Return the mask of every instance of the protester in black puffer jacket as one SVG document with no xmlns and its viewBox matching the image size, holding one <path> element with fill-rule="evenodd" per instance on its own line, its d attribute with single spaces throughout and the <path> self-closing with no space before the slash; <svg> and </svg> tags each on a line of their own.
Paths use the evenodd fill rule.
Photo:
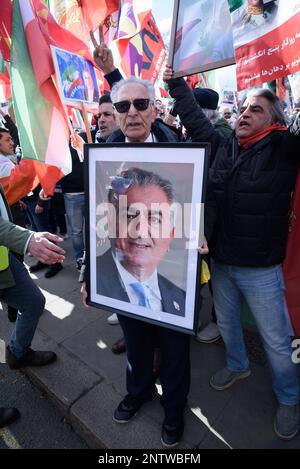
<svg viewBox="0 0 300 469">
<path fill-rule="evenodd" d="M 235 131 L 230 138 L 223 138 L 213 127 L 196 103 L 192 94 L 182 79 L 173 80 L 171 68 L 167 67 L 163 78 L 169 83 L 170 93 L 176 101 L 176 108 L 182 122 L 194 141 L 207 141 L 211 143 L 213 160 L 210 175 L 205 229 L 212 255 L 212 278 L 215 308 L 217 313 L 218 323 L 226 348 L 227 366 L 216 373 L 210 380 L 210 386 L 219 391 L 229 388 L 237 380 L 250 376 L 249 363 L 244 342 L 240 316 L 241 310 L 241 298 L 245 298 L 254 316 L 262 338 L 272 372 L 273 388 L 279 404 L 274 423 L 275 434 L 285 440 L 293 439 L 299 429 L 299 386 L 296 369 L 293 363 L 290 337 L 292 333 L 284 296 L 284 284 L 281 266 L 285 253 L 291 196 L 295 183 L 300 161 L 300 116 L 288 130 L 285 126 L 285 117 L 278 99 L 268 90 L 256 90 L 249 94 L 241 108 Z"/>
</svg>

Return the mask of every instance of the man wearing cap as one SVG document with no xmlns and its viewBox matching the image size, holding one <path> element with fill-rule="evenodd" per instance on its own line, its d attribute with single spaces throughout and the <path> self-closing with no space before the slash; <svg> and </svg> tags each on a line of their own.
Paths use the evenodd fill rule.
<svg viewBox="0 0 300 469">
<path fill-rule="evenodd" d="M 300 114 L 288 129 L 286 119 L 280 100 L 268 89 L 255 89 L 250 92 L 241 106 L 235 130 L 229 138 L 222 137 L 206 118 L 183 80 L 174 78 L 171 67 L 167 66 L 163 79 L 168 82 L 171 96 L 176 99 L 176 106 L 183 124 L 188 128 L 194 141 L 210 141 L 214 160 L 210 170 L 208 195 L 206 206 L 205 232 L 209 243 L 212 260 L 212 279 L 218 323 L 226 348 L 226 366 L 214 374 L 210 380 L 211 387 L 220 392 L 232 386 L 236 381 L 247 378 L 251 372 L 244 341 L 241 320 L 241 300 L 245 298 L 255 319 L 271 369 L 273 390 L 278 402 L 278 406 L 273 425 L 276 435 L 283 440 L 289 440 L 295 437 L 299 430 L 299 384 L 296 368 L 292 360 L 291 337 L 293 333 L 288 315 L 284 292 L 285 288 L 281 264 L 285 257 L 292 193 L 294 189 L 300 162 L 299 144 L 300 140 Z"/>
<path fill-rule="evenodd" d="M 203 112 L 217 131 L 225 137 L 231 136 L 232 130 L 227 120 L 221 116 L 217 110 L 218 107 L 219 95 L 216 91 L 208 88 L 194 88 L 193 93 L 194 97 L 199 106 L 201 107 Z M 212 343 L 218 341 L 220 338 L 220 332 L 217 323 L 214 305 L 211 314 L 211 320 L 203 328 L 198 331 L 196 338 L 200 343 Z M 209 288 L 212 294 L 211 280 L 209 281 Z M 210 263 L 209 257 L 207 255 L 206 259 L 209 265 Z M 187 129 L 188 139 L 192 140 Z M 201 328 L 201 322 L 198 327 Z"/>
<path fill-rule="evenodd" d="M 230 125 L 226 119 L 220 115 L 218 111 L 217 112 L 219 98 L 219 94 L 215 91 L 211 89 L 207 88 L 196 88 L 192 91 L 197 102 L 206 116 L 210 121 L 216 130 L 226 137 L 232 134 L 232 129 Z"/>
</svg>

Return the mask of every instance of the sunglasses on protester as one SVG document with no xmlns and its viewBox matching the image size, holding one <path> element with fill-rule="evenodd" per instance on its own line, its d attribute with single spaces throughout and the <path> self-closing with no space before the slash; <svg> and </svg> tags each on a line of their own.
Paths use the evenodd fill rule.
<svg viewBox="0 0 300 469">
<path fill-rule="evenodd" d="M 137 98 L 132 101 L 126 100 L 114 103 L 113 105 L 114 107 L 118 113 L 125 113 L 129 111 L 131 104 L 133 104 L 136 110 L 139 111 L 144 111 L 148 108 L 150 103 L 150 99 L 142 98 Z"/>
</svg>

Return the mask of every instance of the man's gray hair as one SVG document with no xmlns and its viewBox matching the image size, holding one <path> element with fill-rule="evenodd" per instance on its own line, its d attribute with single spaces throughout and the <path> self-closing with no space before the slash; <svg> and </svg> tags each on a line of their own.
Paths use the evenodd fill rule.
<svg viewBox="0 0 300 469">
<path fill-rule="evenodd" d="M 259 89 L 255 89 L 248 93 L 244 101 L 250 96 L 255 97 L 262 97 L 268 100 L 270 104 L 270 110 L 272 118 L 272 123 L 278 123 L 284 125 L 288 125 L 288 119 L 284 112 L 283 107 L 278 97 L 274 93 L 267 89 L 261 88 Z"/>
<path fill-rule="evenodd" d="M 124 79 L 114 84 L 111 90 L 111 98 L 113 103 L 117 102 L 118 98 L 118 94 L 120 89 L 127 84 L 138 84 L 144 86 L 147 90 L 149 95 L 149 99 L 154 102 L 155 98 L 155 90 L 153 85 L 147 80 L 143 80 L 136 77 L 130 77 L 125 79 Z"/>
<path fill-rule="evenodd" d="M 125 195 L 131 187 L 142 187 L 150 185 L 154 185 L 162 189 L 171 205 L 175 200 L 173 187 L 171 182 L 167 180 L 162 178 L 157 174 L 153 172 L 134 167 L 125 170 L 121 170 L 116 176 L 111 177 L 111 181 L 108 194 L 108 201 L 114 205 L 117 205 L 119 196 L 121 195 Z"/>
<path fill-rule="evenodd" d="M 202 108 L 202 110 L 203 112 L 210 121 L 212 125 L 216 125 L 214 124 L 220 119 L 220 115 L 218 111 L 217 110 Z"/>
</svg>

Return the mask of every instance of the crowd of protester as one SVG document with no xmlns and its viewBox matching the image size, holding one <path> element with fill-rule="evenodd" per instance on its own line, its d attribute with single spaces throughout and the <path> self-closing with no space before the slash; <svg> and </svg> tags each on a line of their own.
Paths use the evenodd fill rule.
<svg viewBox="0 0 300 469">
<path fill-rule="evenodd" d="M 255 318 L 268 358 L 272 374 L 272 383 L 278 406 L 274 421 L 274 432 L 282 439 L 291 440 L 299 431 L 299 386 L 295 367 L 291 360 L 291 330 L 284 298 L 284 284 L 281 267 L 284 258 L 290 201 L 299 165 L 299 140 L 300 126 L 299 107 L 291 108 L 288 115 L 272 91 L 258 89 L 251 92 L 238 110 L 231 107 L 220 107 L 218 92 L 202 88 L 190 90 L 183 79 L 173 79 L 171 67 L 167 66 L 163 77 L 173 99 L 171 108 L 157 97 L 151 84 L 133 77 L 124 79 L 114 64 L 111 51 L 103 44 L 95 45 L 94 58 L 111 87 L 111 93 L 101 95 L 91 134 L 94 143 L 137 142 L 210 142 L 212 147 L 205 218 L 206 241 L 200 250 L 210 266 L 213 281 L 209 286 L 214 303 L 209 323 L 203 328 L 200 323 L 196 339 L 204 343 L 212 343 L 222 337 L 226 348 L 226 366 L 211 376 L 210 386 L 219 392 L 251 374 L 245 347 L 240 317 L 241 297 L 245 298 Z M 43 296 L 23 266 L 24 254 L 31 253 L 38 259 L 28 270 L 33 273 L 46 268 L 45 278 L 63 274 L 64 251 L 54 244 L 69 236 L 74 254 L 74 269 L 81 270 L 84 256 L 84 212 L 86 188 L 84 184 L 83 163 L 76 149 L 78 142 L 70 141 L 72 172 L 59 181 L 52 198 L 44 200 L 39 186 L 9 209 L 2 193 L 0 243 L 10 248 L 9 279 L 1 282 L 4 270 L 0 270 L 0 302 L 8 304 L 8 319 L 16 323 L 7 352 L 7 363 L 12 368 L 50 364 L 57 358 L 53 352 L 34 351 L 29 347 L 45 303 Z M 116 408 L 113 419 L 118 423 L 128 423 L 143 404 L 156 396 L 155 381 L 159 375 L 163 392 L 161 401 L 165 414 L 162 430 L 162 442 L 165 447 L 174 447 L 180 442 L 184 429 L 184 411 L 188 397 L 190 382 L 189 335 L 114 313 L 106 320 L 112 325 L 120 324 L 124 336 L 112 348 L 114 353 L 128 352 L 127 395 Z M 0 170 L 7 176 L 20 158 L 20 145 L 17 128 L 9 116 L 1 111 L 4 130 L 0 131 Z M 19 417 L 16 409 L 0 408 L 0 428 Z M 271 216 L 272 232 L 265 229 L 267 213 Z M 84 143 L 88 139 L 82 128 L 78 135 Z M 44 252 L 36 252 L 39 238 Z M 84 283 L 82 288 L 83 300 L 87 297 Z M 125 110 L 117 104 L 129 103 Z M 143 101 L 143 108 L 137 105 L 136 100 Z"/>
</svg>

